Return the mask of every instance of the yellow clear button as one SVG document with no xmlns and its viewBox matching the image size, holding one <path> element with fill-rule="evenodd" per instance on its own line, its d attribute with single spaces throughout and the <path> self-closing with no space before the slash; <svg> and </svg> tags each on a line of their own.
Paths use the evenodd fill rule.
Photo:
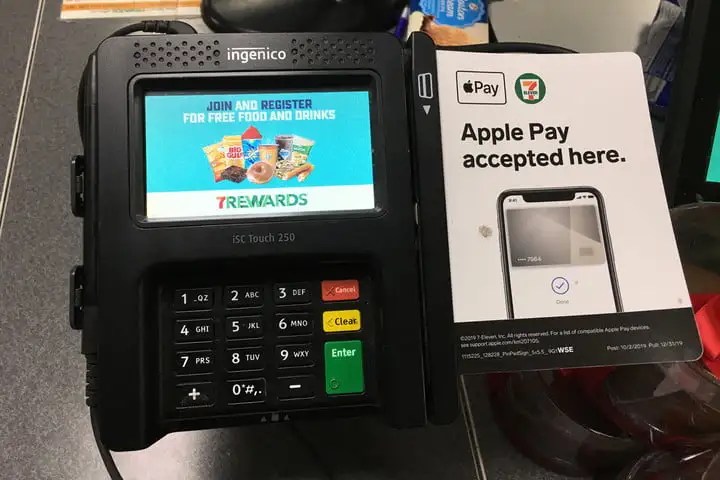
<svg viewBox="0 0 720 480">
<path fill-rule="evenodd" d="M 338 310 L 334 311 L 327 311 L 323 312 L 323 330 L 326 332 L 336 332 L 357 331 L 361 329 L 361 315 L 359 310 Z"/>
</svg>

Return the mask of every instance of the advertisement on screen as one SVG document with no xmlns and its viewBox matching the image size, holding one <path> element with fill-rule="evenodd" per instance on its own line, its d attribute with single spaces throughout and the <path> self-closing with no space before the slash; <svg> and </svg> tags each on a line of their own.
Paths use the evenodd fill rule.
<svg viewBox="0 0 720 480">
<path fill-rule="evenodd" d="M 220 94 L 188 94 L 166 93 L 150 94 L 145 97 L 145 117 L 146 215 L 149 220 L 188 219 L 253 216 L 318 212 L 372 210 L 375 206 L 369 93 L 365 91 L 327 91 L 323 92 Z"/>
</svg>

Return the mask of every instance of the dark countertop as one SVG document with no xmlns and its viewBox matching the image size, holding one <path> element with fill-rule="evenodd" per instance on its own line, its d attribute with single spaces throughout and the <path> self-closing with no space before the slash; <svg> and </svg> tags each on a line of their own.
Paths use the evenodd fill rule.
<svg viewBox="0 0 720 480">
<path fill-rule="evenodd" d="M 109 32 L 131 20 L 59 22 L 60 0 L 53 0 L 0 0 L 3 19 L 13 19 L 1 29 L 0 61 L 6 73 L 0 79 L 0 173 L 3 180 L 38 3 L 44 5 L 38 42 L 0 235 L 0 367 L 4 381 L 0 404 L 0 479 L 96 479 L 107 478 L 92 437 L 88 412 L 84 404 L 84 360 L 80 353 L 80 334 L 69 329 L 67 318 L 67 278 L 70 267 L 80 261 L 80 221 L 71 216 L 68 177 L 70 156 L 81 151 L 76 123 L 75 102 L 77 83 L 87 55 Z M 399 431 L 387 427 L 370 418 L 311 422 L 172 434 L 143 452 L 114 454 L 125 479 L 279 479 L 440 479 L 473 480 L 476 471 L 470 439 L 474 437 L 482 450 L 488 479 L 558 480 L 515 453 L 494 425 L 487 407 L 481 377 L 468 380 L 470 396 L 476 399 L 470 436 L 462 417 L 451 426 Z"/>
</svg>

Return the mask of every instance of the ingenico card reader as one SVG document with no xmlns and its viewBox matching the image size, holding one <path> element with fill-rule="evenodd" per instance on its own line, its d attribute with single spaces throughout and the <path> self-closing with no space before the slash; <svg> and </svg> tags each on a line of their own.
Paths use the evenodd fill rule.
<svg viewBox="0 0 720 480">
<path fill-rule="evenodd" d="M 83 351 L 88 359 L 88 396 L 104 444 L 115 451 L 145 448 L 169 432 L 322 416 L 377 414 L 394 426 L 419 426 L 429 418 L 439 424 L 453 419 L 457 410 L 450 313 L 434 319 L 424 301 L 414 179 L 406 103 L 405 57 L 400 42 L 385 34 L 249 34 L 119 36 L 105 40 L 88 60 L 80 102 L 85 155 L 74 159 L 73 192 L 74 212 L 84 218 L 83 265 L 72 272 L 71 321 L 83 331 Z M 427 96 L 435 80 L 423 77 Z M 444 218 L 437 220 L 438 231 L 445 231 Z"/>
</svg>

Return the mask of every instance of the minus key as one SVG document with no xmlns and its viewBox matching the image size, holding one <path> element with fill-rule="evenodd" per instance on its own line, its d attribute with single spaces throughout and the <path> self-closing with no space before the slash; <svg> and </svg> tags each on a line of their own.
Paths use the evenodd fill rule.
<svg viewBox="0 0 720 480">
<path fill-rule="evenodd" d="M 284 377 L 278 378 L 277 390 L 279 399 L 286 400 L 304 398 L 311 398 L 315 396 L 315 377 L 311 376 L 297 376 L 295 377 Z"/>
</svg>

